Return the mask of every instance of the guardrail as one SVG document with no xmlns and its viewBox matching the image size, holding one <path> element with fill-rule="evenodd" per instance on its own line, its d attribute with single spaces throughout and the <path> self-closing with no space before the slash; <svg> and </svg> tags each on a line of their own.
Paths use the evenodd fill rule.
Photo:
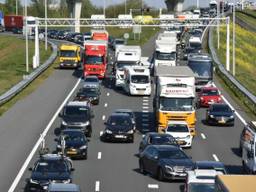
<svg viewBox="0 0 256 192">
<path fill-rule="evenodd" d="M 28 75 L 22 80 L 6 92 L 0 96 L 0 106 L 8 101 L 16 95 L 22 90 L 26 87 L 37 77 L 51 65 L 56 58 L 57 56 L 57 44 L 56 46 L 53 42 L 49 41 L 50 45 L 51 43 L 52 51 L 53 51 L 51 55 L 46 61 L 31 73 Z"/>
<path fill-rule="evenodd" d="M 233 89 L 235 94 L 242 100 L 244 98 L 240 98 L 243 97 L 245 98 L 244 102 L 251 110 L 255 115 L 256 113 L 256 96 L 254 95 L 247 89 L 233 76 L 226 70 L 224 66 L 220 61 L 218 57 L 215 49 L 213 43 L 213 27 L 210 27 L 209 29 L 208 42 L 208 46 L 214 62 L 215 63 L 217 67 L 216 69 L 216 73 L 220 74 L 220 77 L 229 85 L 231 89 Z"/>
</svg>

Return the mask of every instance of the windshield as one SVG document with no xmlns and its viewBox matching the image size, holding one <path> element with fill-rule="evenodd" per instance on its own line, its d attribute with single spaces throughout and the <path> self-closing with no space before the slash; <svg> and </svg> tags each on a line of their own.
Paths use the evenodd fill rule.
<svg viewBox="0 0 256 192">
<path fill-rule="evenodd" d="M 169 144 L 173 144 L 173 143 L 175 144 L 176 143 L 175 139 L 171 138 L 173 137 L 167 136 L 154 136 L 156 137 L 152 137 L 150 143 L 154 145 Z"/>
<path fill-rule="evenodd" d="M 145 75 L 132 75 L 131 78 L 131 82 L 134 83 L 141 84 L 145 84 L 149 83 L 149 77 Z"/>
<path fill-rule="evenodd" d="M 84 88 L 80 90 L 78 94 L 79 97 L 79 95 L 82 96 L 82 95 L 89 96 L 97 96 L 98 94 L 98 89 L 94 88 Z"/>
<path fill-rule="evenodd" d="M 126 66 L 138 65 L 137 64 L 136 62 L 118 62 L 116 65 L 117 68 L 122 68 Z"/>
<path fill-rule="evenodd" d="M 80 133 L 68 132 L 70 133 L 64 133 L 64 137 L 66 142 L 85 142 L 84 136 Z"/>
<path fill-rule="evenodd" d="M 167 131 L 170 132 L 189 132 L 188 126 L 183 124 L 168 124 L 168 126 Z"/>
<path fill-rule="evenodd" d="M 110 125 L 115 126 L 127 126 L 131 125 L 131 120 L 125 116 L 111 116 L 108 122 Z"/>
<path fill-rule="evenodd" d="M 188 157 L 180 150 L 167 150 L 165 151 L 159 151 L 159 155 L 160 159 L 164 158 L 164 159 L 168 158 L 166 159 L 184 159 Z"/>
<path fill-rule="evenodd" d="M 50 161 L 42 161 L 38 162 L 35 168 L 35 171 L 38 172 L 66 172 L 68 171 L 68 167 L 66 163 L 64 162 L 66 161 L 60 160 L 52 160 Z"/>
<path fill-rule="evenodd" d="M 71 116 L 82 116 L 87 115 L 88 111 L 89 110 L 85 107 L 77 106 L 67 106 L 66 108 L 65 106 L 64 115 Z"/>
<path fill-rule="evenodd" d="M 188 65 L 192 70 L 195 74 L 196 76 L 201 77 L 210 78 L 212 77 L 213 65 L 211 61 L 190 61 L 189 60 Z"/>
<path fill-rule="evenodd" d="M 202 95 L 205 96 L 215 96 L 219 95 L 219 94 L 218 90 L 214 90 L 213 88 L 213 90 L 209 89 L 206 89 L 202 91 Z"/>
<path fill-rule="evenodd" d="M 60 53 L 60 57 L 76 57 L 76 52 L 75 51 L 67 50 L 61 50 Z"/>
<path fill-rule="evenodd" d="M 116 44 L 120 45 L 118 44 L 124 44 L 124 41 L 122 40 L 116 40 L 115 43 Z"/>
<path fill-rule="evenodd" d="M 168 53 L 162 53 L 157 51 L 156 54 L 156 59 L 159 60 L 167 60 L 174 61 L 176 58 L 176 52 Z"/>
<path fill-rule="evenodd" d="M 213 105 L 212 107 L 212 111 L 217 112 L 231 112 L 231 109 L 226 105 Z"/>
<path fill-rule="evenodd" d="M 103 57 L 97 56 L 86 56 L 85 60 L 85 64 L 102 64 L 103 62 Z"/>
<path fill-rule="evenodd" d="M 193 42 L 189 43 L 191 48 L 200 49 L 201 49 L 201 43 L 200 43 Z"/>
<path fill-rule="evenodd" d="M 95 83 L 99 82 L 98 78 L 88 77 L 86 78 L 85 78 L 84 82 L 95 82 Z"/>
<path fill-rule="evenodd" d="M 214 183 L 190 183 L 189 186 L 189 192 L 213 192 L 215 191 L 215 187 Z"/>
<path fill-rule="evenodd" d="M 160 110 L 173 111 L 192 111 L 193 109 L 193 98 L 169 98 L 161 97 L 160 100 Z"/>
</svg>

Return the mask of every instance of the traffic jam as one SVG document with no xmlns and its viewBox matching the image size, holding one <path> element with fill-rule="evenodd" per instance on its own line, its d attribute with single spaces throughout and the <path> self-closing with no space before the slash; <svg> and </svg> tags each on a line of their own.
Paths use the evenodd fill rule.
<svg viewBox="0 0 256 192">
<path fill-rule="evenodd" d="M 94 129 L 92 121 L 97 115 L 94 111 L 94 107 L 102 105 L 101 100 L 102 84 L 107 81 L 113 81 L 114 90 L 122 90 L 128 97 L 136 97 L 153 96 L 154 131 L 142 132 L 137 126 L 138 118 L 133 110 L 128 108 L 116 108 L 104 121 L 104 128 L 100 134 L 100 142 L 112 142 L 116 145 L 123 142 L 134 143 L 135 134 L 141 137 L 137 152 L 138 160 L 138 168 L 141 174 L 148 175 L 160 181 L 172 181 L 181 180 L 185 182 L 184 191 L 190 192 L 203 191 L 212 192 L 215 188 L 215 176 L 229 174 L 222 162 L 209 160 L 195 161 L 186 152 L 193 147 L 193 138 L 198 137 L 196 123 L 196 113 L 199 108 L 205 108 L 205 124 L 222 128 L 235 126 L 235 111 L 223 99 L 222 94 L 213 81 L 214 66 L 211 56 L 203 52 L 202 43 L 202 36 L 204 28 L 200 27 L 189 28 L 183 27 L 172 27 L 174 28 L 163 29 L 158 33 L 154 44 L 155 48 L 154 52 L 150 58 L 142 56 L 142 48 L 137 45 L 126 45 L 124 39 L 112 38 L 106 30 L 97 29 L 83 34 L 78 34 L 65 31 L 49 30 L 49 37 L 67 41 L 59 47 L 59 69 L 73 69 L 82 70 L 82 83 L 71 101 L 66 103 L 59 115 L 61 121 L 59 135 L 55 138 L 56 150 L 52 151 L 42 146 L 39 157 L 33 167 L 29 168 L 31 175 L 27 180 L 26 189 L 30 191 L 42 191 L 55 192 L 59 190 L 76 192 L 80 191 L 80 187 L 72 182 L 75 171 L 73 161 L 90 159 L 88 150 Z M 256 122 L 251 122 L 244 129 L 241 135 L 240 150 L 242 154 L 243 166 L 248 173 L 253 173 L 254 169 L 251 162 L 254 161 L 255 138 Z M 178 50 L 183 50 L 180 56 Z M 71 40 L 75 43 L 67 43 Z"/>
</svg>

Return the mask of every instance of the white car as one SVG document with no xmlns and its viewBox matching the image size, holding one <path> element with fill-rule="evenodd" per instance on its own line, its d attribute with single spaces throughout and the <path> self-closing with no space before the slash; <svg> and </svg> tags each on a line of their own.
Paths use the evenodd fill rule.
<svg viewBox="0 0 256 192">
<path fill-rule="evenodd" d="M 176 139 L 178 144 L 182 147 L 190 148 L 192 146 L 192 142 L 193 136 L 192 136 L 187 123 L 184 121 L 169 121 L 167 126 L 165 130 L 166 133 L 171 135 Z"/>
</svg>

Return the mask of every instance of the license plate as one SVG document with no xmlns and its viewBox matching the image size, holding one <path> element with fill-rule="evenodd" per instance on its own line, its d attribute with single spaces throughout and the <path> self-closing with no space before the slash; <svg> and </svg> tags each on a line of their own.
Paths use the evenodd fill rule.
<svg viewBox="0 0 256 192">
<path fill-rule="evenodd" d="M 126 138 L 126 136 L 122 135 L 115 135 L 115 138 Z"/>
<path fill-rule="evenodd" d="M 218 121 L 218 123 L 223 124 L 225 123 L 225 120 L 222 120 Z"/>
<path fill-rule="evenodd" d="M 73 155 L 77 154 L 77 151 L 67 151 L 68 156 L 69 155 Z"/>
<path fill-rule="evenodd" d="M 178 144 L 181 145 L 185 144 L 185 141 L 177 141 Z"/>
</svg>

